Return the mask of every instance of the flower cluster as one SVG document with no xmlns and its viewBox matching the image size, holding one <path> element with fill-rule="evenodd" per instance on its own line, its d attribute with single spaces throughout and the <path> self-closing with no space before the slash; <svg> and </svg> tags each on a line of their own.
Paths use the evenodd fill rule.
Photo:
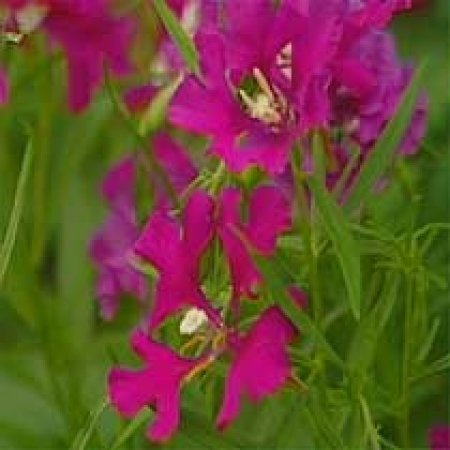
<svg viewBox="0 0 450 450">
<path fill-rule="evenodd" d="M 207 158 L 199 171 L 186 152 L 166 134 L 157 134 L 152 140 L 153 155 L 180 201 L 176 205 L 164 186 L 144 174 L 154 193 L 153 208 L 143 229 L 139 231 L 135 209 L 136 162 L 128 158 L 108 175 L 102 191 L 112 210 L 106 223 L 91 243 L 91 254 L 100 269 L 98 292 L 106 318 L 114 317 L 122 293 L 132 293 L 143 301 L 151 300 L 145 331 L 140 329 L 132 334 L 131 345 L 144 362 L 142 370 L 114 367 L 109 374 L 109 396 L 114 406 L 127 418 L 149 405 L 157 412 L 148 434 L 151 440 L 164 441 L 172 435 L 179 424 L 181 391 L 184 384 L 224 356 L 230 363 L 217 424 L 221 429 L 237 416 L 243 394 L 255 402 L 281 388 L 289 380 L 299 383 L 291 367 L 288 349 L 299 333 L 281 309 L 264 296 L 265 280 L 257 259 L 275 257 L 278 237 L 292 230 L 293 221 L 291 160 L 304 172 L 314 170 L 313 140 L 319 135 L 324 144 L 326 186 L 331 186 L 347 172 L 355 145 L 360 149 L 357 163 L 349 170 L 353 179 L 390 119 L 414 70 L 399 60 L 392 37 L 385 29 L 395 14 L 412 6 L 408 0 L 284 0 L 277 2 L 270 0 L 179 0 L 168 2 L 194 40 L 199 53 L 200 73 L 190 73 L 174 45 L 164 36 L 155 62 L 169 78 L 177 73 L 181 80 L 167 108 L 170 124 L 207 139 Z M 89 66 L 88 88 L 80 94 L 78 82 L 73 80 L 73 106 L 85 105 L 99 77 L 97 62 L 103 57 L 119 71 L 126 66 L 122 58 L 128 34 L 122 25 L 117 37 L 93 36 L 93 53 L 79 55 L 77 44 L 57 26 L 63 13 L 47 5 L 42 25 L 64 46 L 71 64 L 80 60 Z M 426 99 L 421 96 L 399 149 L 404 155 L 416 152 L 424 130 Z M 138 112 L 158 93 L 158 85 L 150 83 L 126 93 L 125 102 L 133 112 Z M 161 340 L 159 330 L 181 315 L 179 334 L 186 342 L 178 349 Z M 307 297 L 301 289 L 286 282 L 285 290 L 297 307 L 306 307 Z M 96 19 L 115 30 L 119 22 L 106 16 L 103 3 L 96 10 Z M 258 303 L 257 313 L 250 317 L 242 313 L 244 302 Z M 152 267 L 153 279 L 149 286 L 137 267 Z"/>
<path fill-rule="evenodd" d="M 271 175 L 284 172 L 295 142 L 302 141 L 305 165 L 308 165 L 308 130 L 324 128 L 329 136 L 328 152 L 333 170 L 342 170 L 349 158 L 347 147 L 350 141 L 359 143 L 366 154 L 392 115 L 401 94 L 411 76 L 411 69 L 399 62 L 391 36 L 383 29 L 395 13 L 410 6 L 409 2 L 381 1 L 354 2 L 345 0 L 321 2 L 285 0 L 277 7 L 270 1 L 241 2 L 237 0 L 216 3 L 216 26 L 211 19 L 196 34 L 196 44 L 200 54 L 202 76 L 187 76 L 176 93 L 170 106 L 169 117 L 173 123 L 192 132 L 204 134 L 211 137 L 210 151 L 220 157 L 230 170 L 239 172 L 255 164 Z M 413 153 L 424 130 L 425 99 L 420 100 L 414 118 L 401 146 L 405 152 Z"/>
<path fill-rule="evenodd" d="M 181 217 L 177 218 L 167 208 L 158 208 L 151 215 L 142 233 L 135 243 L 133 252 L 158 270 L 153 307 L 147 324 L 151 334 L 169 317 L 186 308 L 190 308 L 180 325 L 180 333 L 194 336 L 194 342 L 200 343 L 196 357 L 188 358 L 141 332 L 134 333 L 132 341 L 135 351 L 145 359 L 147 366 L 143 371 L 133 372 L 120 368 L 113 370 L 110 375 L 110 396 L 114 405 L 125 415 L 133 415 L 148 403 L 157 409 L 157 417 L 148 434 L 153 440 L 165 440 L 177 428 L 179 411 L 179 392 L 183 383 L 225 353 L 231 353 L 234 359 L 227 379 L 223 405 L 218 417 L 218 426 L 223 427 L 238 414 L 241 393 L 246 393 L 255 400 L 276 390 L 292 376 L 286 348 L 298 332 L 277 306 L 266 307 L 249 331 L 245 332 L 239 329 L 239 302 L 246 297 L 257 297 L 257 288 L 262 278 L 254 262 L 248 244 L 267 257 L 273 253 L 277 236 L 290 227 L 290 205 L 280 190 L 274 186 L 262 185 L 251 194 L 247 220 L 242 220 L 239 211 L 242 202 L 240 191 L 236 188 L 226 187 L 216 199 L 203 190 L 196 190 L 189 196 Z M 216 243 L 220 242 L 227 259 L 233 289 L 229 299 L 231 310 L 227 313 L 225 304 L 207 298 L 202 280 L 207 274 L 202 273 L 202 258 Z"/>
</svg>

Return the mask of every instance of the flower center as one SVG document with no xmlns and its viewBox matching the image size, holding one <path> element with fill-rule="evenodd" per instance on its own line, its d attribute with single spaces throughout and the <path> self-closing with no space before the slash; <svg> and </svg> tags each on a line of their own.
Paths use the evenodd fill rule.
<svg viewBox="0 0 450 450">
<path fill-rule="evenodd" d="M 275 86 L 272 87 L 262 72 L 258 68 L 254 68 L 251 81 L 255 83 L 255 89 L 250 93 L 243 88 L 239 89 L 240 98 L 250 117 L 258 120 L 270 126 L 276 131 L 283 121 L 291 118 L 292 113 L 282 92 Z"/>
</svg>

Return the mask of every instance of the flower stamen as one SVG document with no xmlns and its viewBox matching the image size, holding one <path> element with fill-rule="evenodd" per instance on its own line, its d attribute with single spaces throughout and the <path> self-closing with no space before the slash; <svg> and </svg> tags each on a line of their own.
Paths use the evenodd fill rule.
<svg viewBox="0 0 450 450">
<path fill-rule="evenodd" d="M 277 131 L 281 123 L 286 119 L 291 121 L 292 114 L 287 101 L 280 89 L 275 86 L 272 87 L 267 79 L 260 69 L 255 67 L 252 72 L 253 79 L 257 86 L 257 90 L 254 94 L 250 94 L 243 89 L 238 90 L 242 102 L 251 117 L 258 120 L 271 127 L 273 131 Z"/>
</svg>

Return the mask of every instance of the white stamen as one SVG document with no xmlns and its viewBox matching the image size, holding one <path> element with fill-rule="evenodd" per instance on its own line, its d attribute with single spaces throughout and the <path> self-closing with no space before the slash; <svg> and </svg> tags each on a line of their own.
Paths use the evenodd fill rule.
<svg viewBox="0 0 450 450">
<path fill-rule="evenodd" d="M 31 4 L 25 6 L 16 12 L 15 16 L 20 32 L 24 34 L 28 34 L 32 32 L 39 27 L 42 22 L 47 14 L 48 8 L 44 6 L 35 4 Z"/>
<path fill-rule="evenodd" d="M 208 318 L 204 311 L 196 308 L 191 308 L 193 309 L 188 310 L 182 320 L 180 324 L 180 334 L 185 335 L 191 335 L 195 333 L 204 326 L 208 324 Z"/>
<path fill-rule="evenodd" d="M 258 85 L 264 94 L 269 98 L 270 102 L 274 102 L 275 101 L 273 93 L 268 81 L 258 67 L 253 69 L 253 74 L 256 81 Z"/>
<path fill-rule="evenodd" d="M 269 97 L 264 93 L 260 93 L 256 94 L 255 98 L 251 98 L 244 90 L 239 90 L 242 100 L 247 108 L 251 117 L 260 120 L 265 123 L 270 124 L 277 124 L 281 122 L 282 118 L 280 114 L 276 109 L 275 106 Z"/>
</svg>

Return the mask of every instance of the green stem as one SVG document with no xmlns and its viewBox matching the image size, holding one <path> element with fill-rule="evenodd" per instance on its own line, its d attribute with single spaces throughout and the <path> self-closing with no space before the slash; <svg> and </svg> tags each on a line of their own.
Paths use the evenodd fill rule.
<svg viewBox="0 0 450 450">
<path fill-rule="evenodd" d="M 36 139 L 35 137 L 36 155 L 33 185 L 33 236 L 31 248 L 31 260 L 35 268 L 39 268 L 43 259 L 45 253 L 46 233 L 46 222 L 48 214 L 48 177 L 51 154 L 51 137 L 54 117 L 55 101 L 53 85 L 54 78 L 51 70 L 52 66 L 49 65 L 48 76 L 43 79 L 41 87 L 42 91 L 47 93 L 46 101 L 42 103 L 42 108 L 39 112 L 37 125 L 35 128 Z M 42 46 L 46 44 L 41 43 Z"/>
<path fill-rule="evenodd" d="M 379 443 L 379 439 L 378 432 L 373 422 L 372 416 L 368 405 L 364 397 L 360 395 L 361 410 L 371 444 L 372 450 L 381 450 Z"/>
<path fill-rule="evenodd" d="M 410 420 L 410 401 L 409 396 L 410 392 L 410 382 L 409 377 L 411 356 L 410 354 L 411 346 L 410 348 L 411 327 L 412 309 L 413 283 L 411 276 L 408 276 L 406 281 L 407 285 L 407 290 L 405 302 L 405 314 L 404 337 L 404 348 L 402 366 L 402 379 L 401 396 L 402 400 L 401 429 L 401 441 L 404 448 L 409 448 Z"/>
</svg>

